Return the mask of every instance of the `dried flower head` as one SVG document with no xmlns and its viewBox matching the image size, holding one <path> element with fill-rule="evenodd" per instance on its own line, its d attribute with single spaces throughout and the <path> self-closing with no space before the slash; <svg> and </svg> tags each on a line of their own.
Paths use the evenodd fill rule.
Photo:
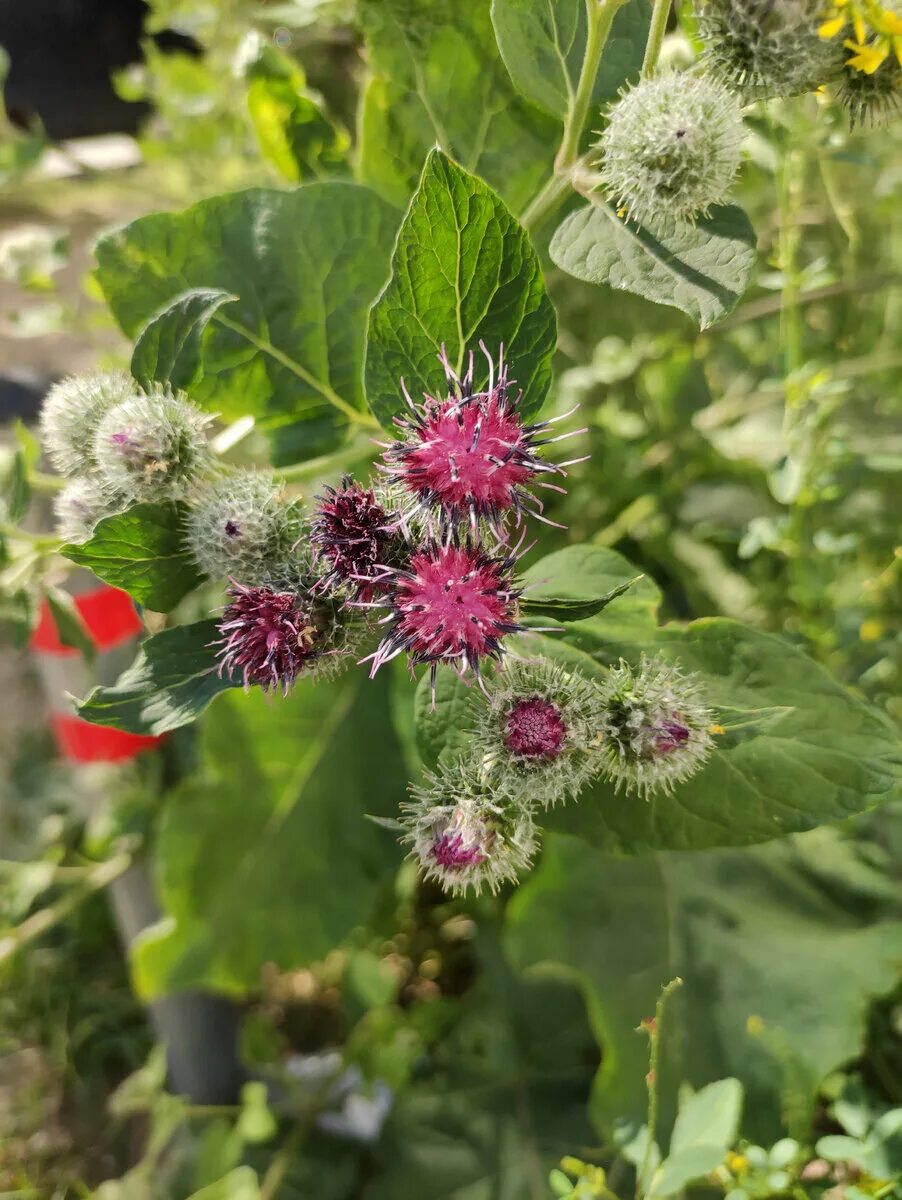
<svg viewBox="0 0 902 1200">
<path fill-rule="evenodd" d="M 192 494 L 187 521 L 187 542 L 193 558 L 204 573 L 212 579 L 235 577 L 246 583 L 260 583 L 276 572 L 288 559 L 292 545 L 299 535 L 300 523 L 296 508 L 283 500 L 280 488 L 269 473 L 250 470 L 235 470 L 205 483 Z"/>
<path fill-rule="evenodd" d="M 710 729 L 713 717 L 703 699 L 700 680 L 658 659 L 650 660 L 643 655 L 638 672 L 624 662 L 611 670 L 601 690 L 602 724 L 602 769 L 607 778 L 628 792 L 636 791 L 647 798 L 656 791 L 668 792 L 698 771 L 710 755 L 714 744 Z"/>
<path fill-rule="evenodd" d="M 448 891 L 459 895 L 471 887 L 478 895 L 484 886 L 495 894 L 504 882 L 517 882 L 520 873 L 528 868 L 537 845 L 536 830 L 529 807 L 492 793 L 483 781 L 480 767 L 473 760 L 440 764 L 436 772 L 426 772 L 424 786 L 411 788 L 412 801 L 402 806 L 402 823 L 406 830 L 404 840 L 412 846 L 411 856 L 417 859 L 425 876 L 436 880 Z"/>
<path fill-rule="evenodd" d="M 519 592 L 513 581 L 514 556 L 491 555 L 475 543 L 439 545 L 433 541 L 412 555 L 408 567 L 394 571 L 385 601 L 389 608 L 390 630 L 372 657 L 372 672 L 404 651 L 413 664 L 431 663 L 433 681 L 438 662 L 453 664 L 462 675 L 468 667 L 478 676 L 485 658 L 501 659 L 503 638 L 522 629 L 517 623 Z"/>
<path fill-rule="evenodd" d="M 242 678 L 245 688 L 255 685 L 267 690 L 281 690 L 285 695 L 300 675 L 327 677 L 338 672 L 349 660 L 353 645 L 348 626 L 328 602 L 324 603 L 311 595 L 264 586 L 248 586 L 232 581 L 229 601 L 218 624 L 220 673 Z"/>
<path fill-rule="evenodd" d="M 73 478 L 54 498 L 53 504 L 58 535 L 67 542 L 78 543 L 88 540 L 96 524 L 101 518 L 119 510 L 124 501 L 119 502 L 89 477 Z"/>
<path fill-rule="evenodd" d="M 522 795 L 545 809 L 574 796 L 600 771 L 602 763 L 598 744 L 601 721 L 598 687 L 580 675 L 546 659 L 527 660 L 507 658 L 503 668 L 495 673 L 488 688 L 488 701 L 479 704 L 473 737 L 474 753 L 479 753 L 501 788 L 513 795 Z"/>
<path fill-rule="evenodd" d="M 656 229 L 669 221 L 689 222 L 727 198 L 740 164 L 744 128 L 738 100 L 726 87 L 708 76 L 670 73 L 644 80 L 628 90 L 609 112 L 609 123 L 597 143 L 601 156 L 599 180 L 611 201 L 624 209 L 627 218 Z"/>
<path fill-rule="evenodd" d="M 843 58 L 836 43 L 825 41 L 818 35 L 819 17 L 823 9 L 822 0 L 698 0 L 697 9 L 699 32 L 705 46 L 705 63 L 710 73 L 748 101 L 779 96 L 791 96 L 814 90 L 826 82 L 835 72 Z"/>
<path fill-rule="evenodd" d="M 465 374 L 460 378 L 443 353 L 440 358 L 448 380 L 450 394 L 443 398 L 426 397 L 422 405 L 415 404 L 401 382 L 409 414 L 394 419 L 401 437 L 386 448 L 384 470 L 401 483 L 418 506 L 436 517 L 440 529 L 446 533 L 468 523 L 471 534 L 476 535 L 480 522 L 486 522 L 499 539 L 504 519 L 513 514 L 519 523 L 523 511 L 541 520 L 543 506 L 530 489 L 539 486 L 550 486 L 539 477 L 550 474 L 565 475 L 567 463 L 555 465 L 540 456 L 541 447 L 584 430 L 555 437 L 541 436 L 558 417 L 546 422 L 526 423 L 521 413 L 522 391 L 515 391 L 501 353 L 497 367 L 487 349 L 482 345 L 490 370 L 487 390 L 479 392 L 473 390 L 474 360 L 471 352 Z"/>
<path fill-rule="evenodd" d="M 324 568 L 323 584 L 333 588 L 348 584 L 365 600 L 384 588 L 391 570 L 405 563 L 410 554 L 400 526 L 401 519 L 398 513 L 385 508 L 372 489 L 365 488 L 346 475 L 338 488 L 326 487 L 316 506 L 310 526 L 310 541 L 319 564 Z"/>
<path fill-rule="evenodd" d="M 134 379 L 125 372 L 91 373 L 69 377 L 54 385 L 45 398 L 40 417 L 40 435 L 47 453 L 56 468 L 63 474 L 72 476 L 92 474 L 96 467 L 94 445 L 98 424 L 108 410 L 137 395 L 140 389 Z"/>
<path fill-rule="evenodd" d="M 93 447 L 99 482 L 111 491 L 138 500 L 152 500 L 181 494 L 208 465 L 209 457 L 205 431 L 211 419 L 181 395 L 174 395 L 163 387 L 155 386 L 146 393 L 141 392 L 107 410 L 97 427 Z"/>
</svg>

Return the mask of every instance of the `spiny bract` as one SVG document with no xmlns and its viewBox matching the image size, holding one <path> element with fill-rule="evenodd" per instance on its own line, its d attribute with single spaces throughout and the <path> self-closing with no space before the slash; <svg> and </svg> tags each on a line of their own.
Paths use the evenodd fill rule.
<svg viewBox="0 0 902 1200">
<path fill-rule="evenodd" d="M 123 401 L 107 411 L 100 420 L 94 440 L 93 451 L 99 482 L 111 491 L 138 500 L 155 500 L 183 494 L 186 487 L 200 475 L 210 462 L 205 430 L 211 419 L 181 395 L 173 395 L 168 389 L 155 385 L 146 393 L 139 393 Z"/>
<path fill-rule="evenodd" d="M 601 156 L 599 180 L 609 199 L 624 211 L 624 217 L 654 229 L 673 221 L 689 222 L 726 199 L 740 164 L 744 129 L 738 100 L 726 87 L 708 76 L 670 73 L 642 81 L 625 93 L 609 112 L 609 123 L 597 143 Z"/>
<path fill-rule="evenodd" d="M 536 830 L 528 805 L 513 803 L 509 798 L 494 794 L 485 787 L 479 765 L 473 759 L 440 765 L 436 772 L 426 772 L 424 786 L 411 789 L 412 802 L 402 806 L 401 822 L 406 832 L 403 840 L 411 845 L 411 856 L 417 859 L 425 876 L 436 880 L 451 893 L 460 894 L 472 887 L 477 894 L 486 886 L 494 894 L 504 882 L 517 882 L 520 873 L 528 868 L 537 846 Z"/>
<path fill-rule="evenodd" d="M 53 386 L 45 397 L 40 416 L 40 435 L 47 453 L 54 465 L 62 474 L 70 476 L 89 475 L 96 469 L 94 445 L 99 421 L 108 410 L 139 394 L 139 386 L 127 372 L 98 372 L 68 377 Z"/>
<path fill-rule="evenodd" d="M 250 470 L 235 470 L 205 483 L 193 494 L 187 521 L 187 543 L 193 558 L 204 573 L 212 579 L 234 578 L 243 583 L 259 583 L 284 566 L 293 542 L 299 536 L 300 524 L 294 507 L 283 500 L 280 488 L 269 473 Z"/>
<path fill-rule="evenodd" d="M 698 0 L 696 11 L 700 35 L 705 45 L 704 61 L 710 73 L 748 100 L 795 95 L 817 89 L 835 73 L 842 61 L 843 52 L 838 43 L 826 41 L 818 33 L 823 4 L 820 0 Z"/>
<path fill-rule="evenodd" d="M 546 808 L 576 795 L 600 771 L 602 763 L 598 742 L 601 723 L 598 688 L 576 672 L 567 672 L 563 667 L 544 658 L 525 660 L 508 657 L 503 667 L 495 673 L 488 688 L 488 702 L 480 702 L 473 737 L 474 752 L 482 755 L 485 766 L 493 771 L 500 787 Z"/>
<path fill-rule="evenodd" d="M 643 656 L 638 671 L 625 662 L 611 669 L 601 689 L 602 729 L 602 771 L 617 787 L 648 797 L 658 791 L 670 792 L 675 785 L 696 773 L 708 758 L 714 745 L 711 733 L 712 712 L 703 700 L 700 680 L 659 659 L 651 660 Z"/>
</svg>

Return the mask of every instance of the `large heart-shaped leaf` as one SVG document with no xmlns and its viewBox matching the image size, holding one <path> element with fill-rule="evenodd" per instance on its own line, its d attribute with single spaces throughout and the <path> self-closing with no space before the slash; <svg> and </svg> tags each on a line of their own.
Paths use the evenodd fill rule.
<svg viewBox="0 0 902 1200">
<path fill-rule="evenodd" d="M 556 317 L 545 287 L 541 266 L 525 232 L 496 194 L 485 184 L 458 166 L 436 149 L 428 157 L 419 186 L 403 222 L 392 260 L 392 277 L 371 312 L 366 359 L 366 389 L 370 406 L 384 426 L 404 407 L 399 381 L 403 377 L 414 398 L 423 393 L 441 396 L 448 387 L 437 355 L 444 348 L 453 366 L 461 370 L 470 351 L 475 351 L 475 378 L 478 387 L 487 379 L 487 365 L 477 345 L 481 339 L 496 359 L 502 343 L 517 386 L 524 391 L 524 412 L 533 413 L 541 405 L 551 381 L 551 360 L 556 344 Z"/>
<path fill-rule="evenodd" d="M 525 97 L 560 119 L 566 116 L 574 97 L 586 49 L 587 25 L 585 0 L 492 0 L 491 16 L 501 54 L 515 85 Z M 627 3 L 616 14 L 592 91 L 593 104 L 599 105 L 614 98 L 627 79 L 638 72 L 642 62 L 651 11 L 648 5 Z"/>
<path fill-rule="evenodd" d="M 130 373 L 143 387 L 153 382 L 169 383 L 174 389 L 193 390 L 201 381 L 203 374 L 203 337 L 210 321 L 218 309 L 239 297 L 221 289 L 211 288 L 194 288 L 176 297 L 147 323 L 137 338 L 131 360 Z"/>
<path fill-rule="evenodd" d="M 169 797 L 163 813 L 155 853 L 164 920 L 144 933 L 134 952 L 136 985 L 144 996 L 194 986 L 240 993 L 259 986 L 261 962 L 271 961 L 288 970 L 325 956 L 354 926 L 367 922 L 380 891 L 389 887 L 402 853 L 396 839 L 363 816 L 394 814 L 404 791 L 404 769 L 388 713 L 388 678 L 371 682 L 353 672 L 332 683 L 302 681 L 289 696 L 274 703 L 258 690 L 233 694 L 218 704 L 203 725 L 200 772 Z"/>
<path fill-rule="evenodd" d="M 142 605 L 156 612 L 168 612 L 203 581 L 203 576 L 188 551 L 184 539 L 186 508 L 182 503 L 143 503 L 101 519 L 87 542 L 63 545 L 61 552 L 75 563 L 88 569 L 106 582 L 127 592 Z"/>
<path fill-rule="evenodd" d="M 166 342 L 193 344 L 200 301 L 173 304 L 187 292 L 203 289 L 234 295 L 238 299 L 212 314 L 202 340 L 202 376 L 192 378 L 192 399 L 229 418 L 252 413 L 273 433 L 276 461 L 286 461 L 279 452 L 281 437 L 291 440 L 293 456 L 313 457 L 337 446 L 348 424 L 363 420 L 362 366 L 366 312 L 388 275 L 388 261 L 398 215 L 372 191 L 349 183 L 327 181 L 287 191 L 256 189 L 206 199 L 180 213 L 147 215 L 100 239 L 97 245 L 97 277 L 117 321 L 131 338 L 166 310 Z"/>
<path fill-rule="evenodd" d="M 516 212 L 520 212 L 546 179 L 560 136 L 560 124 L 524 100 L 516 91 L 498 52 L 490 16 L 490 0 L 456 0 L 452 12 L 444 0 L 363 0 L 359 11 L 367 40 L 370 77 L 365 87 L 360 124 L 360 165 L 363 179 L 398 204 L 403 206 L 416 184 L 426 153 L 436 144 L 490 184 Z"/>
<path fill-rule="evenodd" d="M 683 1080 L 697 1087 L 731 1074 L 741 1079 L 747 1094 L 744 1133 L 773 1141 L 786 1113 L 781 1092 L 791 1082 L 793 1134 L 806 1137 L 811 1107 L 820 1079 L 858 1053 L 870 1001 L 895 985 L 902 943 L 896 887 L 838 831 L 822 829 L 803 836 L 748 849 L 623 859 L 602 854 L 578 839 L 548 836 L 542 863 L 515 893 L 508 908 L 506 946 L 521 967 L 543 964 L 580 980 L 603 1056 L 591 1109 L 602 1130 L 624 1116 L 643 1121 L 646 1109 L 647 1042 L 633 1031 L 642 1018 L 652 1016 L 661 986 L 678 974 L 685 985 L 670 999 L 662 1032 L 664 1057 L 659 1078 L 666 1126 L 677 1087 Z"/>
<path fill-rule="evenodd" d="M 217 635 L 217 621 L 210 619 L 164 631 L 145 639 L 134 662 L 112 686 L 98 686 L 75 708 L 79 716 L 93 723 L 145 735 L 159 735 L 193 722 L 220 693 L 236 686 L 238 682 L 217 672 L 213 643 Z"/>
<path fill-rule="evenodd" d="M 633 292 L 653 302 L 673 306 L 690 315 L 704 329 L 733 310 L 747 286 L 756 261 L 756 236 L 743 210 L 735 206 L 718 207 L 692 225 L 670 222 L 656 233 L 618 216 L 610 206 L 597 200 L 567 217 L 551 239 L 550 254 L 557 265 L 580 280 Z"/>
</svg>

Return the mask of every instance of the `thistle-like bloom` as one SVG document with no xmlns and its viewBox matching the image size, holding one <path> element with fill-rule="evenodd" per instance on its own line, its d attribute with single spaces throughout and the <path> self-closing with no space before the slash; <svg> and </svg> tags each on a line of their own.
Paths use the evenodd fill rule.
<svg viewBox="0 0 902 1200">
<path fill-rule="evenodd" d="M 480 704 L 473 736 L 474 754 L 481 754 L 484 765 L 492 772 L 498 787 L 515 796 L 522 796 L 544 808 L 573 797 L 601 770 L 602 760 L 599 748 L 601 717 L 598 688 L 582 676 L 546 659 L 525 660 L 507 659 L 502 670 L 495 673 L 488 688 L 488 702 Z"/>
<path fill-rule="evenodd" d="M 264 586 L 246 586 L 232 581 L 229 601 L 218 624 L 220 673 L 243 679 L 245 689 L 255 684 L 266 690 L 281 690 L 285 695 L 300 675 L 326 677 L 336 673 L 347 661 L 352 647 L 347 628 L 328 603 L 319 603 L 314 597 Z"/>
<path fill-rule="evenodd" d="M 602 769 L 605 776 L 628 793 L 635 791 L 646 798 L 658 791 L 668 792 L 698 771 L 709 757 L 714 745 L 711 730 L 713 715 L 702 698 L 700 680 L 660 660 L 650 660 L 643 656 L 638 672 L 624 662 L 611 670 L 601 690 L 602 726 Z"/>
<path fill-rule="evenodd" d="M 861 125 L 878 126 L 898 113 L 902 99 L 902 68 L 895 57 L 887 57 L 874 72 L 870 73 L 859 70 L 848 64 L 843 67 L 834 86 L 837 101 L 848 114 L 851 128 Z"/>
<path fill-rule="evenodd" d="M 489 367 L 488 388 L 481 392 L 473 391 L 474 361 L 470 353 L 466 372 L 460 379 L 443 353 L 440 358 L 448 380 L 450 394 L 442 399 L 427 397 L 422 405 L 415 404 L 401 381 L 409 415 L 394 418 L 401 437 L 386 448 L 384 470 L 401 482 L 416 504 L 437 517 L 440 529 L 446 534 L 467 524 L 474 536 L 480 522 L 486 522 L 499 539 L 504 518 L 513 513 L 518 524 L 524 511 L 542 521 L 543 506 L 530 489 L 537 486 L 555 487 L 539 479 L 544 475 L 565 475 L 569 463 L 555 464 L 540 457 L 541 447 L 584 430 L 555 437 L 542 436 L 555 420 L 526 424 L 520 410 L 522 391 L 515 391 L 500 353 L 496 377 L 494 360 L 482 345 Z"/>
<path fill-rule="evenodd" d="M 251 470 L 235 470 L 206 483 L 193 493 L 187 519 L 187 543 L 193 558 L 204 573 L 212 579 L 234 577 L 246 583 L 261 583 L 279 570 L 288 559 L 292 545 L 300 531 L 299 519 L 294 507 L 283 500 L 280 489 L 270 474 Z"/>
<path fill-rule="evenodd" d="M 412 555 L 408 568 L 395 570 L 386 599 L 391 627 L 372 658 L 372 675 L 381 666 L 406 650 L 412 664 L 431 664 L 433 683 L 438 662 L 448 662 L 462 675 L 468 667 L 479 677 L 482 662 L 487 658 L 502 659 L 504 637 L 523 629 L 517 622 L 520 591 L 513 582 L 514 556 L 494 556 L 472 543 L 442 545 L 432 542 Z"/>
<path fill-rule="evenodd" d="M 41 438 L 50 459 L 61 473 L 70 476 L 89 475 L 96 469 L 94 443 L 99 422 L 108 410 L 137 395 L 140 389 L 134 379 L 125 372 L 92 373 L 66 378 L 51 388 L 43 404 L 40 419 Z"/>
<path fill-rule="evenodd" d="M 53 505 L 58 535 L 66 542 L 79 543 L 88 540 L 97 522 L 103 517 L 117 511 L 120 505 L 90 477 L 72 479 L 54 498 Z"/>
<path fill-rule="evenodd" d="M 484 886 L 495 894 L 504 882 L 517 882 L 520 873 L 528 868 L 537 845 L 535 825 L 528 805 L 514 803 L 509 798 L 493 794 L 482 781 L 480 768 L 474 761 L 466 760 L 441 765 L 435 773 L 427 771 L 424 786 L 411 789 L 412 801 L 402 806 L 402 824 L 405 828 L 404 840 L 411 845 L 411 857 L 417 858 L 425 877 L 435 879 L 452 894 L 461 894 L 471 887 L 478 895 Z"/>
<path fill-rule="evenodd" d="M 843 58 L 836 44 L 824 41 L 818 34 L 819 16 L 823 10 L 822 0 L 697 0 L 698 29 L 705 46 L 705 63 L 710 73 L 748 101 L 777 96 L 792 96 L 818 88 L 834 74 Z"/>
<path fill-rule="evenodd" d="M 611 201 L 624 210 L 626 218 L 656 229 L 670 221 L 689 222 L 727 198 L 740 164 L 744 128 L 738 100 L 724 85 L 705 75 L 665 74 L 642 81 L 627 91 L 609 112 L 609 122 L 597 145 L 602 157 L 598 179 Z"/>
<path fill-rule="evenodd" d="M 99 482 L 113 493 L 125 495 L 136 500 L 152 500 L 179 495 L 208 466 L 209 458 L 205 430 L 211 419 L 181 395 L 173 395 L 161 386 L 155 386 L 147 393 L 139 393 L 108 410 L 101 419 L 94 438 L 93 451 Z"/>
<path fill-rule="evenodd" d="M 319 497 L 310 528 L 310 542 L 314 549 L 318 562 L 324 566 L 323 586 L 334 588 L 349 583 L 363 599 L 368 599 L 383 589 L 391 570 L 405 562 L 408 556 L 405 540 L 400 528 L 401 519 L 398 513 L 386 510 L 376 497 L 373 490 L 365 488 L 346 475 L 338 488 L 326 487 L 324 496 Z"/>
</svg>

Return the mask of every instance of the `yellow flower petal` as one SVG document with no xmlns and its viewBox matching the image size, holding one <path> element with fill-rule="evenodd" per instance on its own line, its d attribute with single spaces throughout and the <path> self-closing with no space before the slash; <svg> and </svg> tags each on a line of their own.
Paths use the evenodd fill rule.
<svg viewBox="0 0 902 1200">
<path fill-rule="evenodd" d="M 846 19 L 843 15 L 839 15 L 822 23 L 818 30 L 819 36 L 823 39 L 830 39 L 840 32 L 846 23 Z"/>
<path fill-rule="evenodd" d="M 847 65 L 870 76 L 876 72 L 888 56 L 889 47 L 881 44 L 860 45 L 850 39 L 846 39 L 843 44 L 855 53 L 847 61 Z"/>
</svg>

